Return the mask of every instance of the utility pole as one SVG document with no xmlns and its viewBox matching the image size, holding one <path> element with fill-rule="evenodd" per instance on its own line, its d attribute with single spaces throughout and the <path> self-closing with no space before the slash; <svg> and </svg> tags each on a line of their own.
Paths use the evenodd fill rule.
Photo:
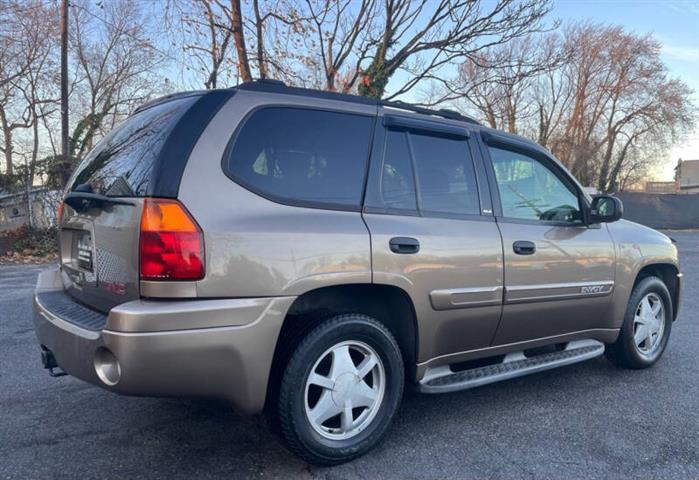
<svg viewBox="0 0 699 480">
<path fill-rule="evenodd" d="M 68 95 L 68 26 L 69 3 L 68 0 L 62 0 L 61 29 L 61 134 L 62 156 L 63 162 L 69 162 L 69 118 Z"/>
</svg>

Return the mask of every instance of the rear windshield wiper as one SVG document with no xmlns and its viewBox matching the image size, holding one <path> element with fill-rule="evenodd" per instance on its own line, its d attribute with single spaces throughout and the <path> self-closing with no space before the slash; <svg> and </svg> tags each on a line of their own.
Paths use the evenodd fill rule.
<svg viewBox="0 0 699 480">
<path fill-rule="evenodd" d="M 97 207 L 101 208 L 106 205 L 125 205 L 134 206 L 135 203 L 118 198 L 110 197 L 104 195 L 86 192 L 75 191 L 68 194 L 64 199 L 64 203 L 68 205 L 77 211 L 83 212 L 93 207 Z"/>
</svg>

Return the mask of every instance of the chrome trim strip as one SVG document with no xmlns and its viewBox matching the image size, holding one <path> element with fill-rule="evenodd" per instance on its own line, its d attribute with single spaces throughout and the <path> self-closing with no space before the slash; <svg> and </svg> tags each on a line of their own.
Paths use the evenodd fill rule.
<svg viewBox="0 0 699 480">
<path fill-rule="evenodd" d="M 559 283 L 544 284 L 534 285 L 530 285 L 508 286 L 507 290 L 517 291 L 522 290 L 538 290 L 543 289 L 566 288 L 574 287 L 593 286 L 601 286 L 614 285 L 614 281 L 595 281 L 591 282 L 581 282 Z"/>
<path fill-rule="evenodd" d="M 491 286 L 489 287 L 463 288 L 434 290 L 429 293 L 431 304 L 435 310 L 442 310 L 466 308 L 481 306 L 498 305 L 502 304 L 502 296 L 503 286 Z"/>
<path fill-rule="evenodd" d="M 595 281 L 591 282 L 556 283 L 548 284 L 507 286 L 505 289 L 505 303 L 510 304 L 537 301 L 542 301 L 575 298 L 582 298 L 604 296 L 611 294 L 614 286 L 614 281 Z"/>
</svg>

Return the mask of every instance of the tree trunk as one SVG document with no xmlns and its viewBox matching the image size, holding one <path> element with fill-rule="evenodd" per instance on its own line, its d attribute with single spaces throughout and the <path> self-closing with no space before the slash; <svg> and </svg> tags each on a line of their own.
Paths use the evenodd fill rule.
<svg viewBox="0 0 699 480">
<path fill-rule="evenodd" d="M 386 86 L 391 75 L 386 71 L 385 62 L 385 57 L 377 53 L 377 55 L 364 73 L 360 84 L 358 90 L 359 95 L 381 99 L 384 95 Z"/>
<path fill-rule="evenodd" d="M 359 95 L 381 99 L 384 95 L 386 86 L 391 75 L 387 70 L 387 64 L 386 64 L 389 45 L 392 41 L 393 37 L 393 27 L 389 24 L 387 24 L 381 42 L 378 46 L 374 57 L 370 65 L 363 74 L 358 90 Z M 392 18 L 392 11 L 388 10 L 386 14 L 387 19 Z M 388 2 L 386 8 L 390 8 Z"/>
<path fill-rule="evenodd" d="M 614 137 L 610 134 L 608 139 L 607 146 L 601 167 L 598 182 L 598 189 L 602 192 L 608 191 L 608 183 L 609 170 L 610 166 L 615 142 L 614 141 Z"/>
<path fill-rule="evenodd" d="M 4 144 L 5 142 L 4 150 L 6 169 L 5 173 L 8 175 L 13 175 L 12 148 L 12 139 L 11 135 L 12 135 L 10 131 L 5 131 L 4 134 Z"/>
<path fill-rule="evenodd" d="M 260 79 L 265 79 L 268 75 L 264 48 L 263 27 L 262 17 L 260 16 L 258 0 L 253 0 L 253 6 L 255 14 L 255 24 L 257 40 L 257 63 Z"/>
<path fill-rule="evenodd" d="M 252 76 L 250 68 L 244 34 L 240 0 L 231 0 L 231 23 L 238 59 L 238 69 L 243 82 L 248 82 L 252 81 Z"/>
<path fill-rule="evenodd" d="M 4 109 L 0 108 L 0 125 L 2 126 L 3 136 L 3 141 L 4 145 L 3 148 L 4 152 L 6 169 L 5 170 L 5 174 L 9 176 L 13 174 L 13 168 L 12 155 L 13 151 L 12 134 L 12 130 L 8 124 Z"/>
<path fill-rule="evenodd" d="M 32 194 L 35 171 L 39 145 L 38 118 L 35 110 L 33 113 L 33 124 L 32 128 L 33 132 L 33 139 L 32 152 L 28 171 L 26 191 L 27 191 L 27 204 L 28 220 L 30 229 L 34 229 L 35 225 L 33 210 Z"/>
</svg>

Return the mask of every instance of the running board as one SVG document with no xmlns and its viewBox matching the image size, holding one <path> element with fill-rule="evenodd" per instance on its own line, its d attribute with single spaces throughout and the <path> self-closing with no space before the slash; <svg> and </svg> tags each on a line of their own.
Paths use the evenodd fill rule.
<svg viewBox="0 0 699 480">
<path fill-rule="evenodd" d="M 526 357 L 522 351 L 508 354 L 501 363 L 486 366 L 457 372 L 453 372 L 448 365 L 428 369 L 424 377 L 419 383 L 419 390 L 424 393 L 445 393 L 468 389 L 555 368 L 580 362 L 602 355 L 605 350 L 604 344 L 595 340 L 570 341 L 562 351 Z"/>
</svg>

